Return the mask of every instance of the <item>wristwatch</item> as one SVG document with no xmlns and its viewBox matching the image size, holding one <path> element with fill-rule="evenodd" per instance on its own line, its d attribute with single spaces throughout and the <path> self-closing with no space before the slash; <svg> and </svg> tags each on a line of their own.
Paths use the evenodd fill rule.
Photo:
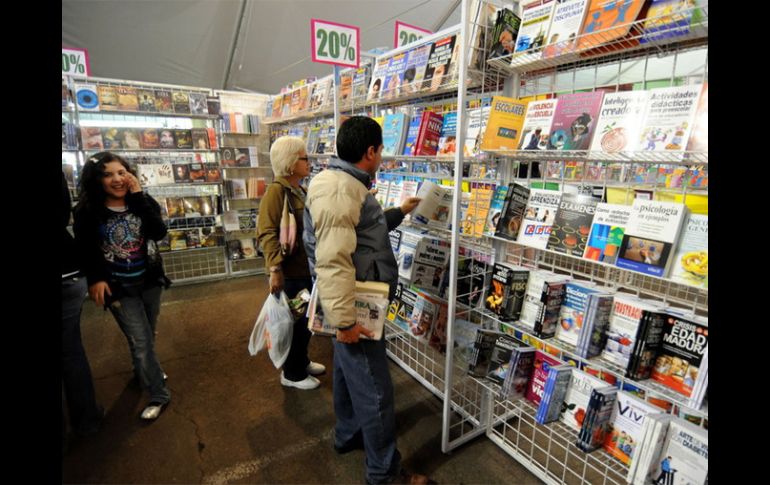
<svg viewBox="0 0 770 485">
<path fill-rule="evenodd" d="M 269 269 L 270 272 L 272 273 L 281 272 L 282 270 L 281 266 L 271 266 Z"/>
</svg>

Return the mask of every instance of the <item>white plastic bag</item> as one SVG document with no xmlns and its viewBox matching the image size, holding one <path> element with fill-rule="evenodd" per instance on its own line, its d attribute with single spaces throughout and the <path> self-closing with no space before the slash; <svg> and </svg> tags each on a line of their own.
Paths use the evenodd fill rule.
<svg viewBox="0 0 770 485">
<path fill-rule="evenodd" d="M 276 368 L 280 368 L 288 356 L 292 340 L 294 319 L 291 312 L 286 294 L 282 291 L 280 296 L 268 295 L 258 317 L 249 340 L 248 349 L 252 357 L 267 346 L 268 353 Z"/>
</svg>

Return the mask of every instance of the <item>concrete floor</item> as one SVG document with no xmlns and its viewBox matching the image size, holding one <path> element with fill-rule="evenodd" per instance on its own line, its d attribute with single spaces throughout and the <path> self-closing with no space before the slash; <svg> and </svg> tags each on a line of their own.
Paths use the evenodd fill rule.
<svg viewBox="0 0 770 485">
<path fill-rule="evenodd" d="M 62 483 L 364 483 L 364 452 L 359 450 L 340 457 L 333 451 L 331 433 L 334 421 L 330 372 L 321 377 L 322 387 L 311 392 L 285 388 L 279 384 L 279 373 L 264 353 L 251 358 L 246 345 L 255 319 L 267 291 L 265 277 L 250 277 L 202 284 L 173 287 L 164 294 L 156 348 L 168 377 L 173 402 L 155 423 L 147 425 L 138 418 L 148 396 L 128 384 L 133 374 L 126 340 L 110 314 L 96 308 L 92 301 L 85 302 L 82 319 L 83 340 L 93 372 L 98 400 L 108 410 L 102 430 L 93 437 L 74 439 L 62 462 Z M 405 468 L 429 475 L 442 484 L 531 484 L 541 482 L 483 436 L 446 455 L 440 451 L 442 402 L 391 361 L 395 390 L 398 443 Z M 310 357 L 331 369 L 332 347 L 329 338 L 313 337 L 310 346 Z"/>
</svg>

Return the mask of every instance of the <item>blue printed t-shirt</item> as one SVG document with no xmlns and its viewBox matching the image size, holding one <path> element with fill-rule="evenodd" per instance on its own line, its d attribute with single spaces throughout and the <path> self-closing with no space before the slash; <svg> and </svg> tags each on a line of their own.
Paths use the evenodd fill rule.
<svg viewBox="0 0 770 485">
<path fill-rule="evenodd" d="M 113 212 L 100 227 L 100 232 L 102 243 L 102 250 L 113 277 L 123 280 L 131 280 L 141 277 L 146 269 L 146 249 L 141 229 L 142 225 L 141 217 L 127 211 L 127 207 L 110 207 L 109 209 Z"/>
</svg>

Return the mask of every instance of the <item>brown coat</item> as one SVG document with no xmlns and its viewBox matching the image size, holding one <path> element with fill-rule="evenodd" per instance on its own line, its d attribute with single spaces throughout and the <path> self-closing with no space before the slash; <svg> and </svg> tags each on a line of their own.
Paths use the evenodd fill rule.
<svg viewBox="0 0 770 485">
<path fill-rule="evenodd" d="M 269 184 L 267 190 L 260 203 L 258 218 L 258 228 L 257 235 L 261 249 L 265 257 L 266 269 L 269 273 L 269 267 L 281 265 L 285 278 L 306 278 L 310 277 L 308 262 L 304 246 L 302 242 L 304 202 L 305 194 L 304 189 L 292 187 L 286 179 L 281 177 L 276 177 L 274 183 Z M 285 188 L 290 188 L 292 197 L 290 201 L 294 209 L 297 228 L 297 246 L 293 254 L 287 257 L 281 256 L 279 237 L 280 221 L 282 213 L 285 193 Z"/>
</svg>

